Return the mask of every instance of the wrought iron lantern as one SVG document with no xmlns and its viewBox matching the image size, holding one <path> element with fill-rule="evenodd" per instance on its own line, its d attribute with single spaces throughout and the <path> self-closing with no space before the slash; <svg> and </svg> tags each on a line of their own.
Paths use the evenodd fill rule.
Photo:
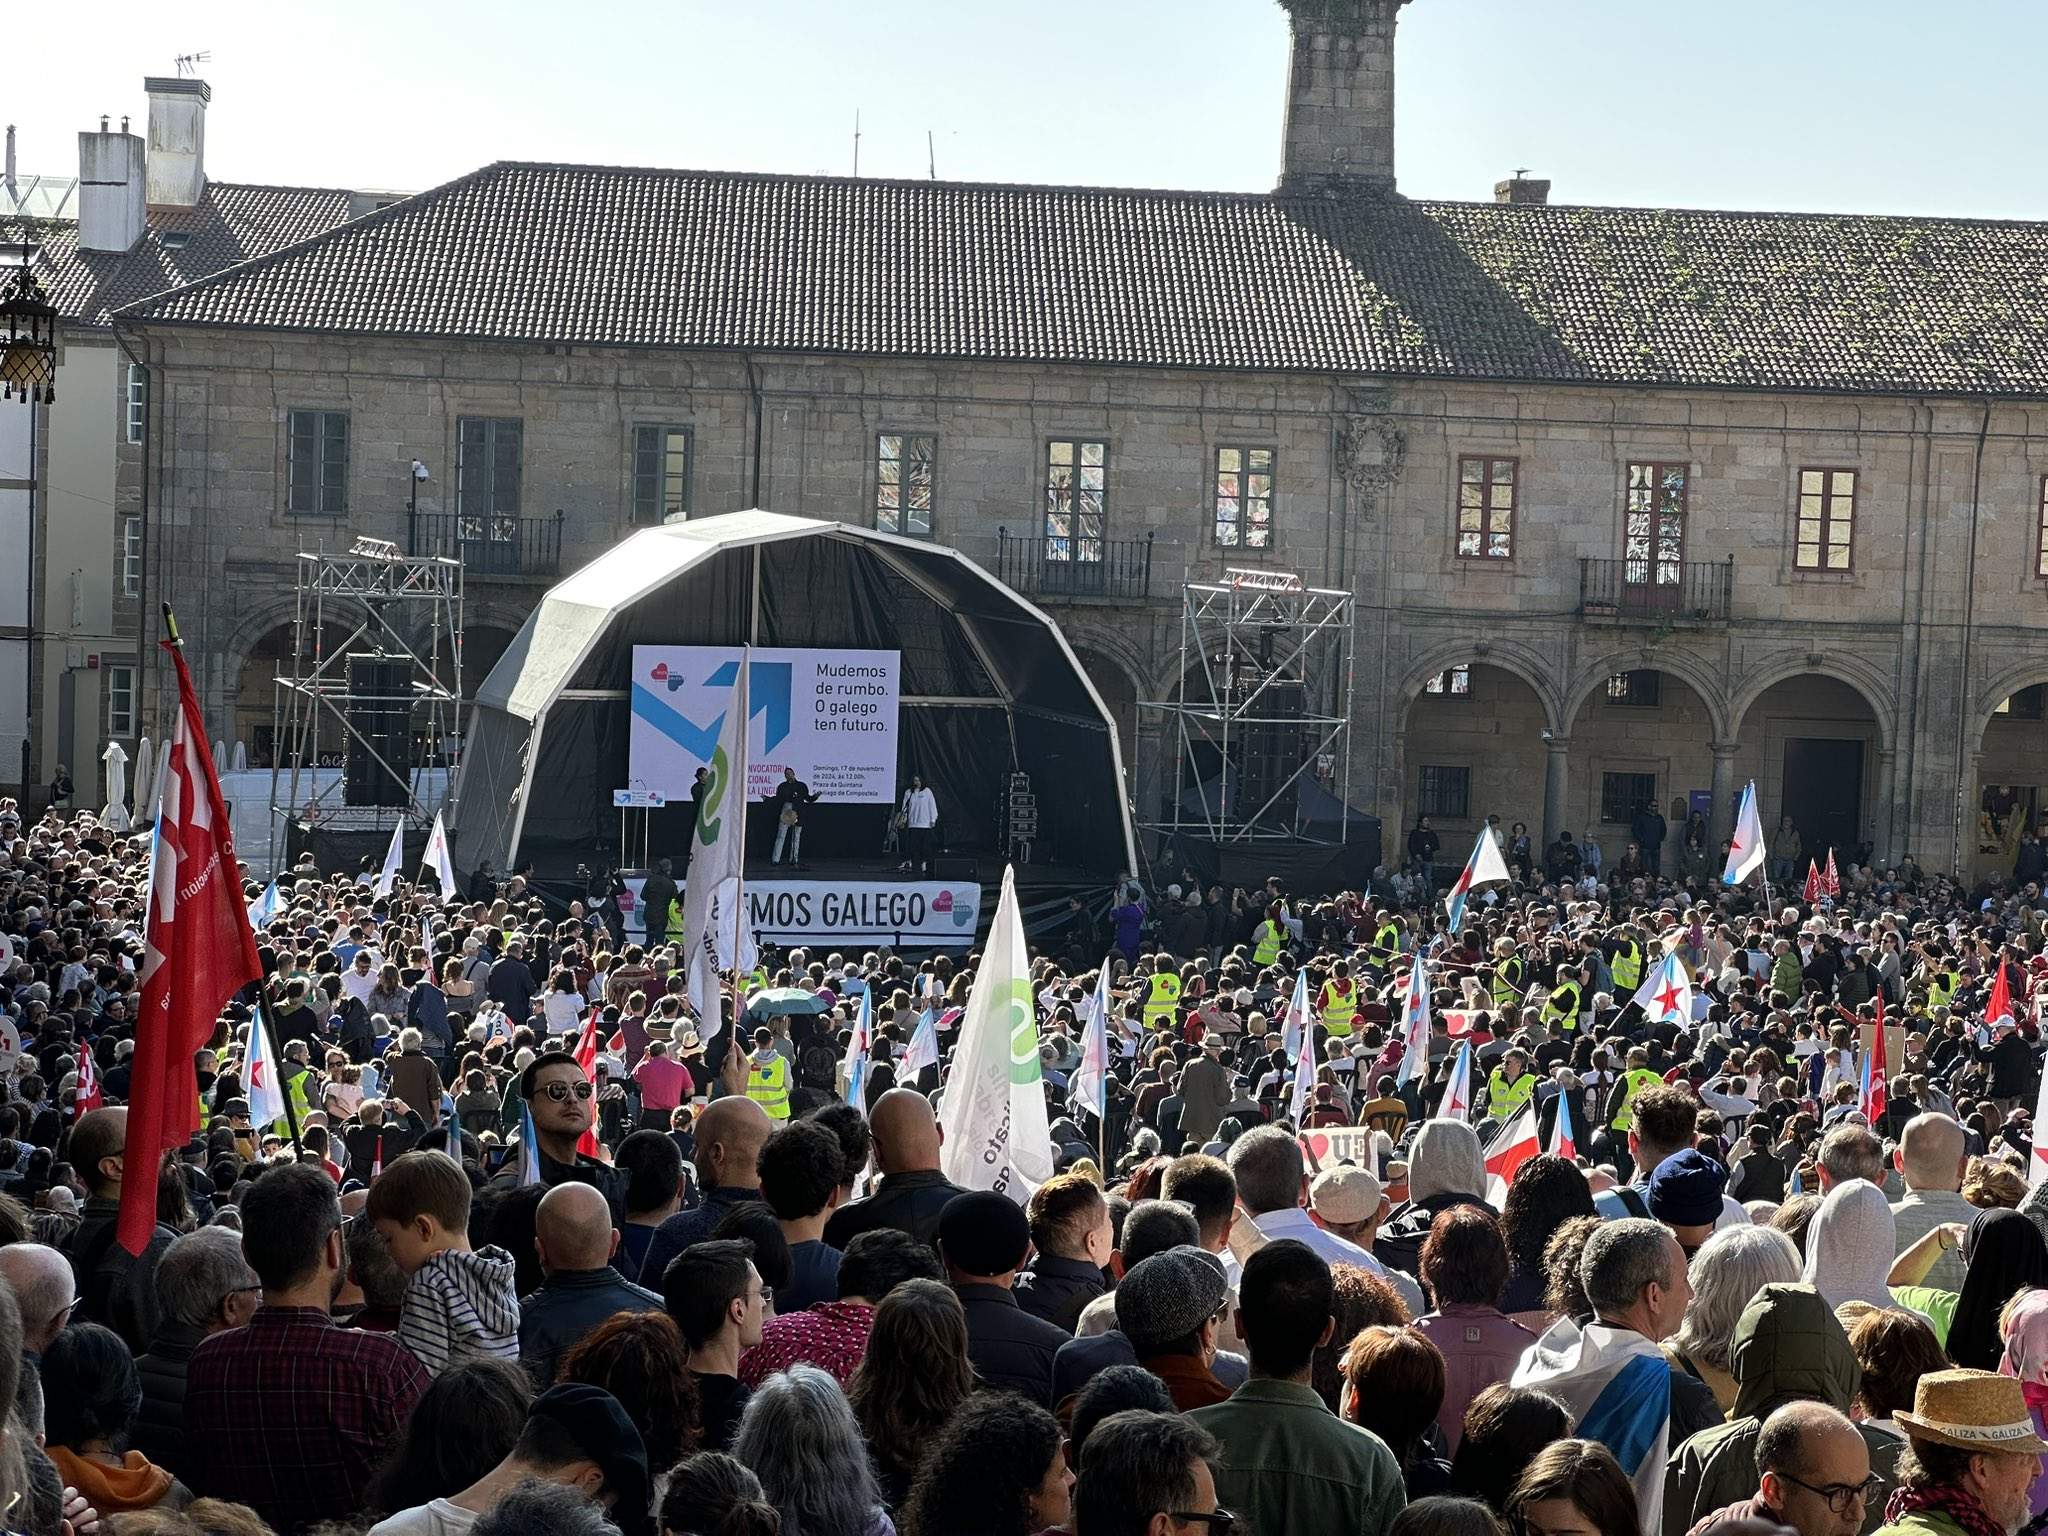
<svg viewBox="0 0 2048 1536">
<path fill-rule="evenodd" d="M 0 399 L 20 398 L 29 402 L 54 403 L 57 362 L 57 310 L 50 304 L 32 268 L 25 264 L 0 279 Z"/>
</svg>

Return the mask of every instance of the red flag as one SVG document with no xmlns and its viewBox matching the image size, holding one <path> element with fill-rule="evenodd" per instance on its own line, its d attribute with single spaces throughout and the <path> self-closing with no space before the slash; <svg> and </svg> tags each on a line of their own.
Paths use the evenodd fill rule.
<svg viewBox="0 0 2048 1536">
<path fill-rule="evenodd" d="M 183 1145 L 197 1128 L 199 1097 L 194 1058 L 212 1033 L 222 1008 L 243 986 L 262 977 L 261 967 L 236 871 L 230 826 L 200 710 L 181 648 L 174 639 L 163 643 L 174 664 L 180 700 L 155 828 L 147 925 L 124 1151 L 125 1172 L 116 1236 L 124 1249 L 140 1257 L 156 1224 L 157 1174 L 163 1152 Z"/>
<path fill-rule="evenodd" d="M 1881 992 L 1876 999 L 1876 1018 L 1871 1051 L 1866 1059 L 1861 1088 L 1861 1111 L 1873 1131 L 1880 1127 L 1888 1102 L 1888 1080 L 1883 1001 Z"/>
<path fill-rule="evenodd" d="M 2016 1022 L 2005 965 L 2002 960 L 1995 965 L 1994 979 L 1984 1013 L 1984 1020 L 1987 1027 L 1995 1029 L 2001 1025 L 2014 1026 Z"/>
<path fill-rule="evenodd" d="M 81 1042 L 74 1102 L 74 1121 L 89 1111 L 102 1107 L 103 1096 L 90 1043 Z"/>
<path fill-rule="evenodd" d="M 1824 894 L 1832 898 L 1840 898 L 1841 885 L 1836 863 L 1834 849 L 1829 847 L 1825 868 L 1822 874 L 1822 887 Z"/>
<path fill-rule="evenodd" d="M 1816 863 L 1810 859 L 1809 870 L 1804 889 L 1804 899 L 1809 903 L 1816 903 L 1823 893 L 1823 883 Z"/>
<path fill-rule="evenodd" d="M 595 1084 L 595 1068 L 598 1052 L 597 1034 L 598 1024 L 598 1010 L 593 1007 L 573 1052 L 576 1061 L 588 1081 Z M 578 1152 L 593 1157 L 599 1156 L 599 1142 L 596 1131 L 597 1111 L 593 1101 L 591 1124 L 579 1140 Z"/>
</svg>

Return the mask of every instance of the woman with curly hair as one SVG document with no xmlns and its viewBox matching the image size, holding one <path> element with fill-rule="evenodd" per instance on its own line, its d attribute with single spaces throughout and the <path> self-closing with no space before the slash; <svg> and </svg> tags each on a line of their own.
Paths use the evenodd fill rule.
<svg viewBox="0 0 2048 1536">
<path fill-rule="evenodd" d="M 1067 1524 L 1074 1476 L 1069 1470 L 1057 1421 L 1046 1410 L 1014 1394 L 978 1393 L 964 1404 L 930 1447 L 905 1508 L 904 1536 L 1025 1536 Z"/>
<path fill-rule="evenodd" d="M 650 1467 L 668 1467 L 697 1444 L 701 1425 L 700 1403 L 694 1377 L 688 1367 L 688 1351 L 678 1326 L 664 1311 L 616 1314 L 587 1334 L 564 1356 L 556 1380 L 599 1386 L 616 1397 L 642 1434 Z"/>
<path fill-rule="evenodd" d="M 1329 1341 L 1313 1353 L 1311 1384 L 1334 1414 L 1339 1412 L 1344 1381 L 1342 1360 L 1350 1343 L 1362 1330 L 1376 1325 L 1405 1326 L 1413 1319 L 1405 1302 L 1384 1277 L 1355 1266 L 1340 1263 L 1331 1266 L 1334 1287 L 1333 1328 Z"/>
<path fill-rule="evenodd" d="M 968 1357 L 965 1313 L 955 1293 L 941 1282 L 921 1279 L 903 1282 L 888 1293 L 875 1310 L 867 1351 L 847 1391 L 876 1466 L 885 1504 L 893 1510 L 904 1506 L 924 1451 L 976 1387 Z"/>
<path fill-rule="evenodd" d="M 1509 1279 L 1498 1309 L 1539 1334 L 1553 1317 L 1544 1301 L 1548 1283 L 1543 1261 L 1546 1243 L 1567 1221 L 1596 1213 L 1592 1195 L 1584 1174 L 1569 1160 L 1555 1154 L 1543 1154 L 1524 1162 L 1509 1185 L 1501 1213 L 1501 1223 L 1509 1254 Z"/>
<path fill-rule="evenodd" d="M 1568 1221 L 1551 1235 L 1544 1248 L 1543 1267 L 1546 1282 L 1544 1304 L 1553 1318 L 1567 1317 L 1582 1323 L 1592 1318 L 1593 1310 L 1580 1278 L 1580 1261 L 1588 1240 L 1602 1223 L 1598 1216 L 1581 1216 Z"/>
<path fill-rule="evenodd" d="M 773 1504 L 769 1503 L 759 1480 L 748 1468 L 723 1452 L 700 1452 L 677 1464 L 671 1471 L 659 1511 L 661 1536 L 779 1536 L 782 1518 Z"/>
</svg>

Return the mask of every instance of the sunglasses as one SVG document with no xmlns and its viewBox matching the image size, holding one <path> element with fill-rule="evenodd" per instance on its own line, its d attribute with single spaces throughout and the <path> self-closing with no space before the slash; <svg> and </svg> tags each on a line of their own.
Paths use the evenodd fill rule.
<svg viewBox="0 0 2048 1536">
<path fill-rule="evenodd" d="M 594 1095 L 594 1086 L 588 1082 L 579 1082 L 572 1084 L 560 1082 L 552 1082 L 542 1086 L 540 1092 L 549 1099 L 558 1103 L 566 1103 L 573 1097 L 579 1100 L 589 1100 Z"/>
<path fill-rule="evenodd" d="M 1178 1522 L 1199 1522 L 1205 1526 L 1209 1536 L 1232 1536 L 1239 1517 L 1233 1513 L 1219 1508 L 1211 1513 L 1189 1512 L 1168 1512 L 1170 1518 Z"/>
</svg>

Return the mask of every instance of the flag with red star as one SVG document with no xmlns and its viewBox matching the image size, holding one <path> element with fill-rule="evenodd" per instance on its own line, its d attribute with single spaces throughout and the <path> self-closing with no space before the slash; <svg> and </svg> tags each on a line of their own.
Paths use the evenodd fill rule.
<svg viewBox="0 0 2048 1536">
<path fill-rule="evenodd" d="M 1668 953 L 1632 998 L 1650 1024 L 1674 1023 L 1689 1029 L 1693 1023 L 1691 989 L 1683 963 L 1675 953 Z"/>
<path fill-rule="evenodd" d="M 1750 781 L 1744 789 L 1722 879 L 1725 885 L 1738 885 L 1750 875 L 1764 867 L 1766 851 L 1765 840 L 1758 809 L 1754 782 Z"/>
</svg>

